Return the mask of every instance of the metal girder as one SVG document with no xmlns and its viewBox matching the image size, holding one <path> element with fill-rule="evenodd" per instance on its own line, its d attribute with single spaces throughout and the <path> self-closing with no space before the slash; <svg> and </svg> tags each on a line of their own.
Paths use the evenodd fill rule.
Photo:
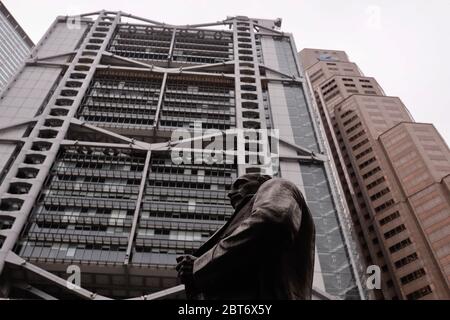
<svg viewBox="0 0 450 320">
<path fill-rule="evenodd" d="M 141 148 L 139 148 L 132 144 L 109 143 L 103 142 L 78 141 L 76 140 L 63 140 L 61 143 L 62 146 L 76 146 L 97 147 L 113 148 L 124 149 L 131 149 L 144 150 Z"/>
<path fill-rule="evenodd" d="M 9 144 L 18 144 L 23 143 L 23 141 L 19 139 L 0 139 L 0 143 Z"/>
<path fill-rule="evenodd" d="M 279 159 L 281 160 L 288 161 L 298 161 L 304 163 L 312 163 L 323 162 L 325 161 L 315 158 L 317 157 L 311 156 L 301 156 L 283 155 L 279 155 Z"/>
<path fill-rule="evenodd" d="M 94 11 L 96 12 L 92 12 L 79 15 L 79 17 L 85 17 L 95 15 L 97 15 L 101 13 L 101 11 Z"/>
<path fill-rule="evenodd" d="M 33 66 L 38 66 L 55 67 L 62 68 L 70 66 L 70 63 L 58 63 L 54 62 L 38 61 L 28 61 L 27 60 L 26 65 Z"/>
<path fill-rule="evenodd" d="M 145 150 L 149 150 L 149 144 L 145 142 L 134 140 L 136 139 L 129 138 L 121 135 L 102 128 L 91 125 L 80 120 L 75 118 L 71 118 L 69 123 L 82 127 L 104 134 L 113 138 L 127 142 L 132 145 L 134 145 L 138 148 Z"/>
<path fill-rule="evenodd" d="M 130 18 L 141 21 L 156 25 L 170 27 L 174 27 L 174 25 L 168 24 L 161 22 L 144 18 L 130 14 L 122 12 L 120 12 L 122 17 Z M 112 11 L 111 13 L 113 13 Z"/>
<path fill-rule="evenodd" d="M 36 122 L 38 120 L 35 116 L 34 118 L 27 120 L 20 121 L 16 122 L 14 122 L 10 124 L 3 126 L 0 127 L 0 131 L 6 130 L 10 130 L 9 129 L 24 125 Z"/>
<path fill-rule="evenodd" d="M 127 299 L 125 300 L 153 300 L 170 299 L 178 295 L 184 294 L 185 290 L 185 285 L 179 285 L 174 287 L 173 287 L 154 293 L 151 294 L 138 297 Z"/>
<path fill-rule="evenodd" d="M 118 60 L 122 61 L 135 65 L 140 68 L 144 67 L 150 69 L 150 71 L 157 72 L 164 72 L 165 68 L 142 62 L 132 59 L 120 56 L 107 51 L 102 52 L 102 56 L 109 57 Z M 105 66 L 105 65 L 99 65 L 101 66 Z M 106 67 L 108 67 L 108 65 L 106 65 Z"/>
<path fill-rule="evenodd" d="M 218 77 L 234 79 L 235 76 L 222 73 L 220 74 L 200 72 L 185 71 L 183 67 L 177 68 L 168 68 L 164 69 L 160 67 L 150 68 L 147 67 L 143 68 L 126 67 L 109 65 L 98 65 L 97 70 L 101 69 L 112 70 L 138 71 L 149 72 L 159 73 L 176 74 L 199 75 L 211 77 Z"/>
<path fill-rule="evenodd" d="M 24 282 L 15 282 L 17 283 L 12 283 L 12 286 L 23 290 L 28 292 L 44 300 L 58 300 L 58 299 L 41 290 L 30 285 Z"/>
<path fill-rule="evenodd" d="M 264 68 L 264 69 L 275 73 L 285 77 L 288 78 L 285 80 L 292 80 L 297 81 L 303 83 L 304 81 L 304 79 L 302 78 L 300 78 L 294 75 L 289 75 L 280 71 L 266 66 L 262 64 L 260 66 Z M 283 78 L 282 80 L 284 80 Z"/>
<path fill-rule="evenodd" d="M 125 257 L 124 265 L 128 265 L 131 254 L 134 241 L 136 235 L 137 225 L 139 221 L 139 214 L 147 180 L 147 177 L 149 169 L 151 155 L 151 151 L 147 151 L 144 167 L 142 173 L 142 177 L 141 182 L 139 188 L 138 196 L 136 200 L 136 207 L 133 216 L 133 220 L 131 229 L 128 241 L 127 249 Z"/>
<path fill-rule="evenodd" d="M 138 297 L 127 299 L 125 300 L 155 300 L 172 299 L 177 296 L 185 294 L 185 285 L 180 285 L 176 286 L 154 293 Z M 339 298 L 331 295 L 313 286 L 312 291 L 312 300 L 342 300 Z"/>
<path fill-rule="evenodd" d="M 39 62 L 53 59 L 63 57 L 74 55 L 78 52 L 74 51 L 70 51 L 72 52 L 67 52 L 55 55 L 45 56 L 43 57 L 35 56 L 29 59 L 27 59 L 28 63 L 30 61 L 35 62 Z"/>
<path fill-rule="evenodd" d="M 167 82 L 167 77 L 169 76 L 165 72 L 163 78 L 162 83 L 160 88 L 160 92 L 159 96 L 156 110 L 155 114 L 154 125 L 155 128 L 159 128 L 159 120 L 161 112 L 163 100 Z"/>
<path fill-rule="evenodd" d="M 229 60 L 231 61 L 219 62 L 221 63 L 203 64 L 195 65 L 193 66 L 183 67 L 183 70 L 189 70 L 205 69 L 218 66 L 232 65 L 236 64 L 234 60 Z M 175 69 L 174 67 L 173 69 Z"/>
<path fill-rule="evenodd" d="M 254 26 L 267 31 L 275 33 L 271 35 L 273 35 L 278 36 L 276 35 L 283 36 L 284 34 L 285 33 L 277 30 L 276 30 L 265 27 L 257 23 L 255 23 Z M 259 32 L 258 33 L 259 35 Z"/>
<path fill-rule="evenodd" d="M 223 21 L 219 21 L 215 22 L 198 24 L 186 25 L 179 25 L 175 27 L 179 28 L 197 28 L 213 26 L 224 25 L 228 25 L 231 23 L 224 20 Z"/>
<path fill-rule="evenodd" d="M 180 72 L 199 70 L 214 67 L 218 67 L 226 65 L 232 65 L 236 62 L 233 60 L 217 63 L 206 64 L 202 64 L 190 66 L 171 68 L 170 65 L 173 55 L 173 51 L 175 46 L 175 42 L 177 27 L 173 27 L 172 36 L 169 50 L 168 59 L 168 67 L 162 67 L 128 58 L 117 55 L 110 52 L 104 51 L 103 56 L 122 61 L 129 63 L 138 67 L 138 68 L 142 67 L 147 68 L 156 73 L 182 73 Z M 208 75 L 217 76 L 216 74 L 203 74 Z M 107 68 L 108 67 L 113 68 L 113 66 L 106 65 Z M 105 65 L 101 65 L 100 64 L 100 68 L 104 67 Z M 218 74 L 218 76 L 226 76 L 224 75 Z M 199 72 L 194 74 L 200 74 Z"/>
<path fill-rule="evenodd" d="M 172 35 L 170 44 L 169 51 L 167 59 L 167 66 L 170 68 L 173 57 L 173 53 L 175 46 L 175 41 L 177 29 L 175 26 L 172 31 Z"/>
<path fill-rule="evenodd" d="M 85 299 L 92 300 L 111 300 L 111 299 L 97 294 L 87 290 L 80 287 L 75 287 L 69 286 L 67 281 L 37 266 L 33 264 L 28 262 L 10 250 L 6 255 L 5 260 L 6 263 L 14 266 L 22 268 L 33 273 L 50 281 L 55 284 L 62 289 L 80 297 Z"/>
<path fill-rule="evenodd" d="M 297 79 L 298 78 L 281 78 L 267 77 L 261 76 L 261 80 L 263 81 L 276 82 L 285 82 L 302 83 L 302 81 Z"/>
<path fill-rule="evenodd" d="M 314 152 L 298 145 L 292 142 L 286 140 L 282 138 L 278 138 L 280 142 L 284 143 L 290 147 L 305 154 L 309 156 L 312 156 L 315 160 L 323 162 L 328 161 L 328 157 L 322 154 L 317 154 Z"/>
</svg>

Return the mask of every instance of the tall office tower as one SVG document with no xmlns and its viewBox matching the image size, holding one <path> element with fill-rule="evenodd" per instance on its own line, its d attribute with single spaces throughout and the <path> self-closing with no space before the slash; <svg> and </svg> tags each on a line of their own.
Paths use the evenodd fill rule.
<svg viewBox="0 0 450 320">
<path fill-rule="evenodd" d="M 382 268 L 382 289 L 374 291 L 378 298 L 393 299 L 450 299 L 450 191 L 449 187 L 450 153 L 447 145 L 433 125 L 415 122 L 399 98 L 386 96 L 374 78 L 364 76 L 356 65 L 349 61 L 345 52 L 328 50 L 304 49 L 299 54 L 324 125 L 335 163 L 357 233 L 368 265 L 376 264 Z"/>
<path fill-rule="evenodd" d="M 364 298 L 360 277 L 347 217 L 323 142 L 322 133 L 300 70 L 292 35 L 278 31 L 282 20 L 256 19 L 238 16 L 218 22 L 195 25 L 170 25 L 120 12 L 101 11 L 74 17 L 58 17 L 33 51 L 32 56 L 0 99 L 1 128 L 0 265 L 3 294 L 10 297 L 37 295 L 43 298 L 80 296 L 88 299 L 131 298 L 173 287 L 178 283 L 174 269 L 176 256 L 193 252 L 234 213 L 225 194 L 232 182 L 239 174 L 255 172 L 277 175 L 291 180 L 304 192 L 313 214 L 317 232 L 314 286 L 318 292 L 346 299 Z M 218 141 L 223 133 L 233 147 L 227 150 L 227 161 L 198 161 L 206 142 Z M 65 279 L 76 280 L 81 270 L 80 290 L 67 285 Z M 179 156 L 180 146 L 195 153 Z M 182 134 L 184 141 L 173 138 Z"/>
<path fill-rule="evenodd" d="M 26 57 L 29 55 L 34 44 L 1 1 L 0 2 L 0 91 L 5 87 L 11 77 L 16 73 Z"/>
</svg>

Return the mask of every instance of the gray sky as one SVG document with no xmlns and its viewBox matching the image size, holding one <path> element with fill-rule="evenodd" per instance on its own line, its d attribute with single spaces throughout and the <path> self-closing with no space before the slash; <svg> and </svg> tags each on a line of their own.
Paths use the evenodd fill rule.
<svg viewBox="0 0 450 320">
<path fill-rule="evenodd" d="M 447 55 L 450 51 L 450 20 L 447 16 L 450 12 L 450 0 L 258 0 L 225 0 L 219 1 L 195 0 L 165 0 L 161 1 L 143 0 L 80 0 L 76 1 L 58 0 L 2 0 L 35 43 L 37 42 L 57 15 L 72 15 L 104 9 L 122 11 L 168 23 L 181 24 L 208 22 L 221 20 L 230 15 L 244 15 L 261 18 L 275 18 L 279 17 L 283 18 L 282 30 L 294 34 L 298 51 L 306 47 L 345 50 L 353 62 L 357 63 L 365 75 L 375 77 L 388 95 L 399 96 L 411 112 L 417 122 L 432 122 L 449 144 L 450 140 L 450 59 Z"/>
</svg>

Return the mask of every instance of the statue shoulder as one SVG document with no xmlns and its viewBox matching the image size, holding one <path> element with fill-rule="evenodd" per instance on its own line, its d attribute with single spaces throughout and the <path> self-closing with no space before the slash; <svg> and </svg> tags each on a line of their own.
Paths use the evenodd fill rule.
<svg viewBox="0 0 450 320">
<path fill-rule="evenodd" d="M 261 187 L 268 188 L 280 188 L 280 190 L 285 189 L 292 190 L 293 192 L 297 192 L 301 193 L 298 187 L 292 182 L 286 179 L 282 178 L 272 178 L 264 183 Z"/>
</svg>

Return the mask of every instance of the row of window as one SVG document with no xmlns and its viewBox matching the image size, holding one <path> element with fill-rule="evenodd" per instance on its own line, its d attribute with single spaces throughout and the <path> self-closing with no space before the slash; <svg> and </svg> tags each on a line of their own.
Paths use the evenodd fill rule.
<svg viewBox="0 0 450 320">
<path fill-rule="evenodd" d="M 390 191 L 391 190 L 387 187 L 374 194 L 370 197 L 371 201 L 375 201 L 380 198 L 389 193 Z"/>
<path fill-rule="evenodd" d="M 372 147 L 368 147 L 370 148 L 364 150 L 358 154 L 355 155 L 355 157 L 357 160 L 370 153 L 373 151 Z"/>
<path fill-rule="evenodd" d="M 404 276 L 400 278 L 401 283 L 404 285 L 409 283 L 424 276 L 426 273 L 424 269 L 422 268 L 420 269 L 415 271 Z"/>
<path fill-rule="evenodd" d="M 365 179 L 366 179 L 377 173 L 381 171 L 381 168 L 379 167 L 377 167 L 373 169 L 368 172 L 362 176 L 364 180 Z"/>
<path fill-rule="evenodd" d="M 400 217 L 400 215 L 399 211 L 395 211 L 395 212 L 387 216 L 379 221 L 380 225 L 382 226 Z"/>
<path fill-rule="evenodd" d="M 364 162 L 359 165 L 359 169 L 361 170 L 363 169 L 372 163 L 376 161 L 376 159 L 377 158 L 373 157 L 371 158 L 370 158 Z"/>
<path fill-rule="evenodd" d="M 406 230 L 406 229 L 405 225 L 402 224 L 392 229 L 385 233 L 384 234 L 384 238 L 387 239 L 388 239 Z"/>
<path fill-rule="evenodd" d="M 392 206 L 395 202 L 393 199 L 391 199 L 387 201 L 379 206 L 375 207 L 375 212 L 378 213 Z"/>
<path fill-rule="evenodd" d="M 362 123 L 360 122 L 351 127 L 347 129 L 346 130 L 347 135 L 349 134 L 353 131 L 362 126 Z"/>
<path fill-rule="evenodd" d="M 399 251 L 400 250 L 412 244 L 412 242 L 409 237 L 389 247 L 389 250 L 391 254 L 392 254 Z"/>
</svg>

